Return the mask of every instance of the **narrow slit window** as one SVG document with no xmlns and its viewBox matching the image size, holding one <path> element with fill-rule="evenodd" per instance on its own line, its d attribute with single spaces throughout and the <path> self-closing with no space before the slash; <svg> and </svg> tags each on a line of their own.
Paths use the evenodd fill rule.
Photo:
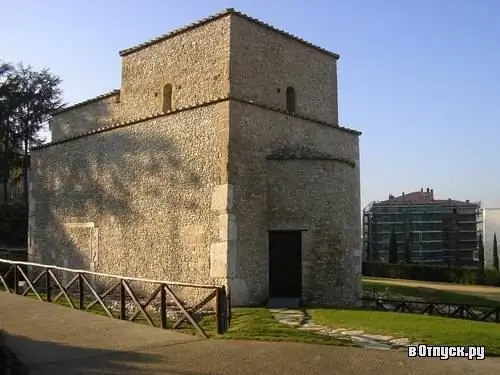
<svg viewBox="0 0 500 375">
<path fill-rule="evenodd" d="M 163 88 L 163 98 L 162 96 L 163 101 L 162 106 L 163 112 L 167 112 L 172 110 L 172 85 L 170 84 L 166 84 Z"/>
<path fill-rule="evenodd" d="M 288 86 L 286 90 L 286 111 L 290 113 L 295 113 L 296 108 L 295 96 L 295 92 L 293 88 L 293 87 Z"/>
</svg>

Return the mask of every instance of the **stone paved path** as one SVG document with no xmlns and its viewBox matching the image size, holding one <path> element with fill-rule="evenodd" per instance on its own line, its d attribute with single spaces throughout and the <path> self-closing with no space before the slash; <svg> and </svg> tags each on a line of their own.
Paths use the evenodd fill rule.
<svg viewBox="0 0 500 375">
<path fill-rule="evenodd" d="M 397 350 L 405 350 L 408 345 L 418 345 L 418 343 L 412 343 L 406 338 L 396 338 L 389 336 L 376 335 L 368 334 L 361 330 L 357 331 L 341 328 L 332 328 L 315 324 L 304 311 L 292 309 L 271 309 L 274 318 L 281 323 L 295 327 L 298 329 L 332 337 L 344 339 L 348 338 L 361 347 L 386 350 L 396 349 Z"/>
</svg>

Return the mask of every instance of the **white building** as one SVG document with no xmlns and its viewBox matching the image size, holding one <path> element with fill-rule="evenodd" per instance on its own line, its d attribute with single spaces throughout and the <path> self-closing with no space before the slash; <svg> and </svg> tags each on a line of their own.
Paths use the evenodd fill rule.
<svg viewBox="0 0 500 375">
<path fill-rule="evenodd" d="M 493 268 L 493 240 L 495 233 L 497 236 L 497 241 L 500 241 L 500 208 L 484 208 L 483 211 L 483 238 L 485 254 L 485 268 Z"/>
</svg>

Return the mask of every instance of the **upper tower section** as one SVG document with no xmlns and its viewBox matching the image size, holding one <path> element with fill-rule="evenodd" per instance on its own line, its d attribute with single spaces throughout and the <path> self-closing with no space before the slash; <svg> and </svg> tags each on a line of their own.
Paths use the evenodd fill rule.
<svg viewBox="0 0 500 375">
<path fill-rule="evenodd" d="M 115 123 L 138 121 L 157 114 L 186 109 L 214 101 L 232 98 L 247 101 L 338 126 L 337 79 L 337 60 L 339 56 L 232 9 L 227 10 L 131 48 L 120 51 L 122 62 L 121 89 L 68 107 L 53 116 L 51 123 L 53 141 L 75 136 Z"/>
<path fill-rule="evenodd" d="M 154 113 L 163 112 L 189 107 L 220 98 L 227 97 L 229 90 L 230 14 L 221 13 L 132 48 L 121 51 L 122 61 L 121 103 L 125 106 L 124 113 L 128 112 L 130 116 L 144 117 Z"/>
<path fill-rule="evenodd" d="M 255 19 L 231 10 L 232 15 L 231 20 L 230 89 L 232 97 L 255 101 L 260 104 L 277 108 L 308 117 L 334 125 L 338 125 L 337 72 L 337 62 L 339 55 L 325 50 Z"/>
<path fill-rule="evenodd" d="M 225 98 L 229 94 L 234 98 L 253 101 L 260 104 L 305 116 L 334 125 L 338 125 L 337 72 L 337 61 L 339 56 L 232 9 L 220 13 L 135 47 L 119 52 L 122 57 L 122 82 L 121 99 L 135 115 L 148 115 L 156 111 L 166 111 L 182 107 L 187 107 L 220 98 Z"/>
</svg>

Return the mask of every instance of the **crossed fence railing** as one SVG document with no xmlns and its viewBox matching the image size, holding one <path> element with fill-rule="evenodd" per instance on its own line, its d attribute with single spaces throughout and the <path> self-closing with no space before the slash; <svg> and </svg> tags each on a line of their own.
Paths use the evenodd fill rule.
<svg viewBox="0 0 500 375">
<path fill-rule="evenodd" d="M 74 309 L 96 312 L 116 319 L 136 321 L 141 317 L 151 326 L 166 329 L 183 328 L 183 323 L 190 323 L 201 337 L 208 338 L 207 333 L 200 323 L 202 319 L 214 318 L 216 334 L 222 334 L 229 328 L 231 320 L 231 301 L 225 286 L 187 283 L 129 277 L 94 272 L 28 262 L 15 261 L 0 259 L 0 285 L 5 291 L 23 296 L 31 295 L 41 301 L 64 304 Z M 190 296 L 205 296 L 201 298 L 190 297 L 188 303 L 179 296 L 182 288 L 198 291 Z M 106 288 L 99 286 L 98 280 L 106 279 Z M 133 288 L 142 284 L 143 288 Z M 72 276 L 67 283 L 68 274 Z M 149 283 L 149 288 L 143 285 Z"/>
<path fill-rule="evenodd" d="M 474 304 L 456 303 L 437 301 L 413 300 L 407 299 L 401 296 L 397 296 L 386 293 L 379 294 L 372 290 L 366 292 L 362 299 L 365 307 L 376 310 L 395 312 L 410 313 L 464 319 L 487 322 L 500 323 L 500 303 L 496 305 Z"/>
</svg>

